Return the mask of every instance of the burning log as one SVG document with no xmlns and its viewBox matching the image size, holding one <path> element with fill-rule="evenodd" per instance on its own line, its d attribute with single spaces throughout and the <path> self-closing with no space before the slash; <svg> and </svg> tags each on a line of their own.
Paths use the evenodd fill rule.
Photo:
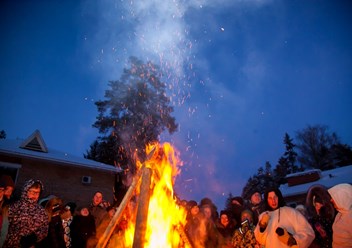
<svg viewBox="0 0 352 248">
<path fill-rule="evenodd" d="M 123 212 L 131 198 L 138 184 L 139 180 L 141 177 L 141 173 L 138 173 L 134 178 L 131 185 L 130 186 L 123 199 L 116 211 L 109 224 L 104 233 L 100 238 L 96 248 L 105 248 L 115 228 L 119 221 L 122 216 Z"/>
<path fill-rule="evenodd" d="M 124 211 L 134 192 L 136 188 L 144 170 L 145 166 L 145 162 L 151 159 L 153 156 L 155 151 L 155 147 L 153 147 L 149 153 L 147 157 L 146 161 L 143 163 L 142 168 L 133 179 L 133 180 L 121 203 L 120 204 L 115 213 L 104 233 L 99 239 L 99 241 L 97 245 L 96 244 L 96 248 L 105 248 L 113 232 L 120 220 Z"/>
<path fill-rule="evenodd" d="M 100 238 L 99 243 L 95 248 L 105 248 L 112 235 L 124 209 L 132 196 L 132 192 L 137 191 L 138 201 L 137 213 L 133 215 L 131 223 L 123 233 L 123 240 L 121 245 L 127 245 L 127 247 L 139 248 L 148 247 L 176 247 L 193 248 L 183 228 L 186 222 L 187 213 L 184 208 L 178 206 L 174 198 L 173 187 L 174 179 L 180 172 L 178 169 L 179 161 L 176 152 L 170 144 L 166 143 L 162 146 L 158 145 L 147 147 L 148 157 L 139 168 L 138 172 L 117 211 L 110 222 L 108 227 L 105 231 L 104 235 Z M 136 162 L 140 165 L 139 161 Z"/>
<path fill-rule="evenodd" d="M 145 235 L 147 227 L 148 212 L 150 196 L 150 186 L 151 182 L 152 170 L 149 168 L 145 167 L 143 170 L 142 181 L 140 188 L 140 193 L 137 213 L 135 231 L 134 235 L 133 248 L 142 248 L 144 247 L 145 239 Z"/>
</svg>

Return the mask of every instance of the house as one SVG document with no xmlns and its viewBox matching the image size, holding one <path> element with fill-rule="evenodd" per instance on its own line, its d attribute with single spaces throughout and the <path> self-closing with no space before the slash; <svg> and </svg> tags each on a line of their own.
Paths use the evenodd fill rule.
<svg viewBox="0 0 352 248">
<path fill-rule="evenodd" d="M 294 207 L 299 204 L 305 204 L 306 195 L 310 187 L 314 185 L 319 184 L 325 186 L 327 189 L 338 184 L 343 183 L 352 183 L 352 165 L 341 167 L 335 169 L 323 171 L 316 169 L 309 170 L 301 172 L 290 174 L 286 176 L 287 184 L 280 185 L 280 189 L 287 204 Z"/>
<path fill-rule="evenodd" d="M 90 203 L 93 195 L 96 191 L 101 191 L 105 199 L 111 202 L 113 201 L 113 188 L 115 180 L 115 175 L 121 171 L 116 167 L 72 155 L 59 151 L 47 147 L 41 134 L 37 129 L 34 133 L 24 140 L 15 139 L 17 140 L 0 139 L 0 174 L 7 174 L 12 177 L 16 185 L 14 196 L 19 195 L 25 182 L 29 179 L 40 179 L 44 185 L 44 190 L 41 196 L 42 198 L 50 195 L 54 195 L 62 198 L 64 202 L 74 201 L 79 206 L 85 206 Z"/>
</svg>

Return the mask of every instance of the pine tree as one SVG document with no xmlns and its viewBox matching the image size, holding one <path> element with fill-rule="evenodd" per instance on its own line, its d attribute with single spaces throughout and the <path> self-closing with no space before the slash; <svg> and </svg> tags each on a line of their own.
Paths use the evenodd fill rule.
<svg viewBox="0 0 352 248">
<path fill-rule="evenodd" d="M 287 172 L 288 174 L 297 172 L 299 169 L 300 168 L 296 165 L 297 155 L 297 154 L 294 149 L 296 145 L 293 142 L 293 138 L 292 140 L 288 134 L 289 133 L 285 133 L 284 142 L 286 150 L 284 154 L 285 160 L 286 158 L 287 168 Z"/>
<path fill-rule="evenodd" d="M 297 154 L 295 151 L 295 145 L 293 142 L 293 138 L 292 140 L 288 134 L 289 133 L 285 133 L 284 140 L 283 142 L 285 146 L 285 151 L 283 155 L 279 159 L 275 169 L 274 170 L 274 179 L 275 181 L 278 185 L 286 183 L 286 179 L 285 178 L 287 174 L 295 173 L 296 172 L 300 170 L 300 169 L 296 164 L 297 158 Z"/>
<path fill-rule="evenodd" d="M 274 179 L 275 181 L 278 185 L 286 183 L 286 179 L 285 178 L 288 173 L 287 158 L 281 156 L 276 167 L 274 170 Z"/>
<path fill-rule="evenodd" d="M 277 185 L 272 175 L 271 166 L 270 162 L 266 161 L 265 165 L 265 169 L 264 171 L 263 167 L 259 167 L 257 174 L 249 178 L 245 186 L 242 191 L 242 196 L 243 198 L 248 200 L 253 192 L 256 191 L 263 193 L 264 193 L 267 188 L 269 188 L 277 186 Z"/>
<path fill-rule="evenodd" d="M 6 139 L 6 132 L 3 130 L 1 130 L 0 133 L 0 139 Z"/>
<path fill-rule="evenodd" d="M 147 144 L 158 141 L 161 133 L 167 131 L 171 134 L 177 130 L 177 125 L 174 117 L 170 116 L 174 110 L 166 93 L 167 88 L 165 83 L 161 81 L 163 75 L 159 67 L 150 62 L 144 63 L 136 58 L 131 56 L 130 61 L 130 68 L 125 68 L 119 80 L 109 82 L 109 88 L 105 93 L 105 100 L 100 100 L 95 103 L 99 113 L 93 126 L 98 129 L 101 135 L 92 144 L 85 157 L 98 161 L 121 167 L 134 173 L 135 169 L 135 157 L 143 161 L 145 158 L 145 148 Z"/>
<path fill-rule="evenodd" d="M 231 201 L 234 196 L 231 194 L 233 193 L 229 193 L 229 194 L 226 200 L 225 204 L 225 208 L 226 210 L 230 210 L 232 205 Z"/>
</svg>

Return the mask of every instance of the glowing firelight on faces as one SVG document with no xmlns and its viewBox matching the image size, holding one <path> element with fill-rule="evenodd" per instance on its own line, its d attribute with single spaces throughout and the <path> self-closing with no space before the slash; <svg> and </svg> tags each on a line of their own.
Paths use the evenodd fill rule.
<svg viewBox="0 0 352 248">
<path fill-rule="evenodd" d="M 181 241 L 181 237 L 178 228 L 183 227 L 186 221 L 186 210 L 182 207 L 178 206 L 175 201 L 173 187 L 175 178 L 180 172 L 179 168 L 182 164 L 179 159 L 177 154 L 173 147 L 168 143 L 164 143 L 162 146 L 158 144 L 151 145 L 147 147 L 147 155 L 151 150 L 155 149 L 154 154 L 145 164 L 145 166 L 152 169 L 151 192 L 148 211 L 147 227 L 145 239 L 146 241 L 143 247 L 159 248 L 174 247 L 178 247 L 178 245 Z M 133 243 L 126 240 L 129 239 L 134 240 L 131 235 L 133 227 L 130 231 L 126 232 L 125 238 L 127 243 Z M 137 167 L 141 167 L 141 163 L 137 162 Z M 126 237 L 127 234 L 130 238 Z"/>
</svg>

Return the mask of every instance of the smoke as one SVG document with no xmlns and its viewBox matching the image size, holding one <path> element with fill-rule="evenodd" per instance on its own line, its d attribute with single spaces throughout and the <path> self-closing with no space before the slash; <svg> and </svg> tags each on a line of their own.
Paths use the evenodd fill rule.
<svg viewBox="0 0 352 248">
<path fill-rule="evenodd" d="M 232 140 L 226 138 L 217 127 L 218 123 L 213 120 L 220 117 L 224 106 L 233 110 L 244 112 L 244 98 L 233 92 L 220 82 L 214 82 L 208 75 L 211 69 L 210 62 L 198 54 L 205 44 L 207 37 L 197 37 L 201 31 L 206 20 L 209 27 L 203 32 L 213 32 L 217 36 L 223 35 L 226 40 L 227 27 L 222 27 L 220 23 L 216 22 L 214 16 L 225 10 L 232 9 L 234 16 L 238 15 L 238 10 L 244 6 L 255 9 L 272 2 L 271 0 L 221 0 L 217 1 L 197 0 L 184 1 L 174 0 L 122 1 L 97 1 L 93 3 L 87 0 L 83 3 L 82 14 L 85 20 L 92 23 L 84 37 L 84 46 L 90 55 L 91 63 L 91 69 L 101 75 L 101 85 L 99 91 L 104 92 L 108 80 L 117 80 L 131 55 L 145 61 L 149 60 L 161 67 L 165 74 L 165 80 L 169 87 L 172 104 L 175 106 L 176 119 L 180 126 L 179 134 L 169 137 L 180 151 L 182 156 L 187 158 L 187 173 L 189 177 L 184 178 L 185 182 L 184 187 L 192 194 L 206 189 L 198 184 L 197 178 L 207 178 L 216 194 L 224 193 L 222 188 L 224 181 L 218 181 L 216 176 L 220 161 L 220 156 L 223 160 L 231 155 Z M 255 76 L 252 72 L 259 72 L 261 78 L 265 72 L 265 68 L 249 59 L 247 64 L 241 65 L 243 73 L 251 76 L 251 80 L 255 82 Z M 221 102 L 226 105 L 216 106 L 216 102 Z M 202 159 L 199 154 L 207 155 Z M 251 53 L 252 58 L 257 58 Z M 209 23 L 208 19 L 214 20 Z"/>
<path fill-rule="evenodd" d="M 192 67 L 192 62 L 197 52 L 197 44 L 190 34 L 190 27 L 195 24 L 186 22 L 185 16 L 191 11 L 197 12 L 210 8 L 216 12 L 226 8 L 247 5 L 258 7 L 272 1 L 269 0 L 248 0 L 244 1 L 222 0 L 218 1 L 204 0 L 193 0 L 189 1 L 171 0 L 159 0 L 137 1 L 112 0 L 91 2 L 87 0 L 82 3 L 82 13 L 84 24 L 89 26 L 83 38 L 86 51 L 91 55 L 92 65 L 92 69 L 99 70 L 102 75 L 110 80 L 118 77 L 130 56 L 135 56 L 143 60 L 150 60 L 157 64 L 160 64 L 165 70 L 175 74 L 174 76 L 180 78 L 187 78 L 183 69 Z"/>
</svg>

